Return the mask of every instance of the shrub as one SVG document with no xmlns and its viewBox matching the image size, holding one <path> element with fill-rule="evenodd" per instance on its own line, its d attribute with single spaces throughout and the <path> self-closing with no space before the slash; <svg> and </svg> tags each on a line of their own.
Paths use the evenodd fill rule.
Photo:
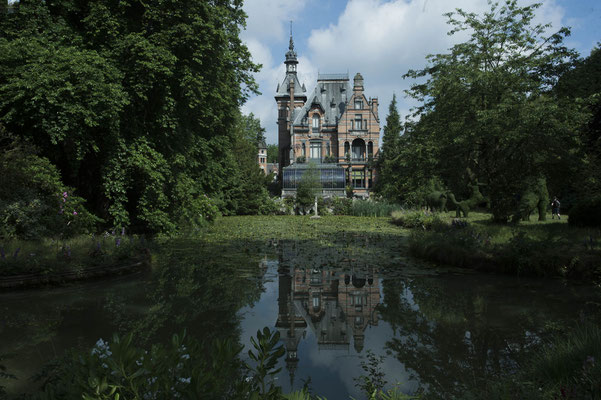
<svg viewBox="0 0 601 400">
<path fill-rule="evenodd" d="M 46 400 L 83 398 L 88 400 L 115 399 L 173 399 L 180 398 L 197 399 L 206 398 L 209 393 L 211 398 L 238 398 L 274 400 L 281 398 L 281 388 L 273 384 L 273 377 L 281 369 L 276 369 L 278 361 L 286 352 L 279 342 L 279 332 L 265 328 L 250 339 L 253 346 L 247 353 L 255 366 L 242 363 L 239 356 L 243 347 L 230 340 L 217 340 L 209 344 L 200 342 L 183 334 L 173 336 L 171 341 L 165 344 L 155 344 L 145 349 L 134 343 L 132 334 L 121 337 L 115 335 L 111 341 L 98 340 L 90 352 L 73 351 L 58 362 L 54 369 L 46 372 L 46 381 L 39 392 L 33 398 Z M 243 373 L 249 374 L 246 380 Z"/>
<path fill-rule="evenodd" d="M 62 183 L 58 169 L 47 159 L 34 154 L 27 148 L 15 147 L 0 153 L 0 237 L 9 238 L 34 239 L 44 236 L 60 235 L 64 237 L 70 237 L 77 234 L 90 232 L 101 220 L 89 212 L 84 206 L 85 199 L 73 195 L 73 190 Z"/>
<path fill-rule="evenodd" d="M 426 211 L 416 210 L 404 211 L 406 210 L 392 211 L 391 217 L 394 224 L 407 228 L 421 228 L 425 230 L 436 229 L 440 229 L 448 226 L 439 214 Z"/>
<path fill-rule="evenodd" d="M 601 194 L 588 199 L 577 202 L 570 212 L 568 219 L 568 224 L 575 226 L 580 226 L 601 227 Z"/>
<path fill-rule="evenodd" d="M 350 215 L 351 213 L 352 204 L 352 200 L 348 198 L 343 198 L 337 197 L 332 200 L 332 206 L 333 214 L 336 215 Z"/>
</svg>

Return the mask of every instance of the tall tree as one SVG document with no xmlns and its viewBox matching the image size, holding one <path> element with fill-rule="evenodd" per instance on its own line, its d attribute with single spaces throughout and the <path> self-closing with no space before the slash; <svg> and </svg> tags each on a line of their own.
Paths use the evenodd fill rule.
<svg viewBox="0 0 601 400">
<path fill-rule="evenodd" d="M 489 11 L 480 16 L 460 9 L 447 15 L 452 34 L 463 31 L 471 33 L 469 39 L 452 47 L 449 53 L 428 56 L 429 65 L 420 70 L 411 70 L 404 76 L 411 78 L 427 78 L 426 83 L 413 85 L 407 94 L 423 103 L 413 114 L 420 120 L 410 126 L 412 141 L 421 145 L 418 150 L 427 153 L 426 160 L 434 160 L 434 169 L 446 182 L 459 191 L 463 190 L 469 179 L 474 178 L 487 184 L 494 220 L 506 221 L 514 206 L 514 199 L 525 190 L 526 181 L 546 173 L 557 160 L 571 159 L 570 150 L 579 145 L 574 130 L 579 123 L 575 109 L 560 107 L 549 91 L 577 55 L 561 44 L 570 31 L 565 27 L 553 34 L 545 35 L 550 25 L 532 24 L 538 4 L 520 7 L 515 0 L 507 0 L 501 5 L 491 2 Z"/>
<path fill-rule="evenodd" d="M 59 168 L 66 183 L 93 202 L 93 210 L 116 226 L 128 225 L 144 230 L 168 232 L 176 230 L 174 221 L 184 208 L 192 208 L 208 195 L 227 213 L 226 193 L 235 174 L 233 150 L 236 144 L 239 107 L 256 87 L 252 75 L 259 67 L 251 62 L 250 53 L 238 36 L 245 20 L 241 0 L 186 0 L 114 1 L 110 0 L 37 2 L 24 0 L 15 3 L 14 12 L 0 14 L 0 121 L 11 131 L 39 146 L 41 153 Z"/>
<path fill-rule="evenodd" d="M 278 145 L 276 144 L 268 144 L 267 147 L 267 162 L 270 163 L 278 163 Z"/>
<path fill-rule="evenodd" d="M 583 120 L 579 131 L 582 142 L 578 162 L 574 163 L 559 176 L 564 178 L 559 181 L 561 185 L 559 189 L 567 187 L 582 197 L 601 196 L 601 50 L 599 43 L 591 52 L 588 57 L 577 61 L 574 68 L 565 73 L 554 88 L 554 92 L 563 107 L 573 108 L 575 103 L 581 105 Z"/>
<path fill-rule="evenodd" d="M 386 119 L 386 124 L 384 128 L 383 141 L 379 156 L 377 167 L 378 173 L 378 178 L 376 182 L 376 192 L 386 199 L 393 201 L 399 201 L 401 194 L 400 183 L 398 179 L 399 171 L 400 139 L 401 137 L 402 125 L 397 108 L 396 94 L 393 94 L 393 98 L 389 106 L 388 115 Z"/>
</svg>

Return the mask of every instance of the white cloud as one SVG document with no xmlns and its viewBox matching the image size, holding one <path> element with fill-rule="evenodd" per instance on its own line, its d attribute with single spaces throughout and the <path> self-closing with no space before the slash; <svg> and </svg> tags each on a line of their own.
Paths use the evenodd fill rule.
<svg viewBox="0 0 601 400">
<path fill-rule="evenodd" d="M 242 34 L 243 38 L 249 37 L 267 41 L 277 41 L 281 40 L 287 36 L 288 28 L 288 21 L 293 20 L 295 15 L 301 11 L 306 5 L 306 0 L 297 0 L 293 1 L 287 0 L 248 0 L 244 2 L 243 8 L 248 16 L 246 31 Z"/>
</svg>

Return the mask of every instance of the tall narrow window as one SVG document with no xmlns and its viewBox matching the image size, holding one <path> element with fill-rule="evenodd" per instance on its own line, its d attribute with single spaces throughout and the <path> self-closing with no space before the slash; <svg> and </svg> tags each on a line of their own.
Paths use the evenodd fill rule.
<svg viewBox="0 0 601 400">
<path fill-rule="evenodd" d="M 311 159 L 314 160 L 321 161 L 321 143 L 319 142 L 311 142 L 310 147 L 311 155 Z"/>
<path fill-rule="evenodd" d="M 359 130 L 363 129 L 362 124 L 362 118 L 361 114 L 356 114 L 355 117 L 355 124 L 354 128 L 355 130 Z"/>
<path fill-rule="evenodd" d="M 312 118 L 312 128 L 315 129 L 319 129 L 320 118 L 318 114 L 314 114 Z"/>
</svg>

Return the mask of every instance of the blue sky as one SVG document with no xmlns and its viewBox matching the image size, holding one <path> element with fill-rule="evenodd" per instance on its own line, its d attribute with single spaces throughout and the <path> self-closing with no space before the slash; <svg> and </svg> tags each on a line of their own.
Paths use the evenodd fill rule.
<svg viewBox="0 0 601 400">
<path fill-rule="evenodd" d="M 446 19 L 442 14 L 458 8 L 479 13 L 489 9 L 486 0 L 339 0 L 331 1 L 309 0 L 245 0 L 244 9 L 248 15 L 247 28 L 242 35 L 256 62 L 264 66 L 256 76 L 262 94 L 251 98 L 243 107 L 243 112 L 256 114 L 266 129 L 267 143 L 277 143 L 276 108 L 274 97 L 276 86 L 284 77 L 284 55 L 287 50 L 291 19 L 295 47 L 299 57 L 298 73 L 301 83 L 305 83 L 309 93 L 313 90 L 318 72 L 325 73 L 349 72 L 350 78 L 360 71 L 365 80 L 365 89 L 367 97 L 378 97 L 380 104 L 380 120 L 383 127 L 393 93 L 397 95 L 401 116 L 405 117 L 415 102 L 405 98 L 404 91 L 412 82 L 401 78 L 408 69 L 424 67 L 426 54 L 444 52 L 456 42 L 465 40 L 465 35 L 448 36 Z M 601 3 L 597 0 L 541 0 L 542 6 L 538 9 L 536 22 L 551 23 L 554 31 L 563 26 L 571 26 L 572 34 L 565 43 L 587 56 L 593 47 L 601 41 Z M 522 0 L 518 4 L 525 5 L 534 1 Z"/>
</svg>

